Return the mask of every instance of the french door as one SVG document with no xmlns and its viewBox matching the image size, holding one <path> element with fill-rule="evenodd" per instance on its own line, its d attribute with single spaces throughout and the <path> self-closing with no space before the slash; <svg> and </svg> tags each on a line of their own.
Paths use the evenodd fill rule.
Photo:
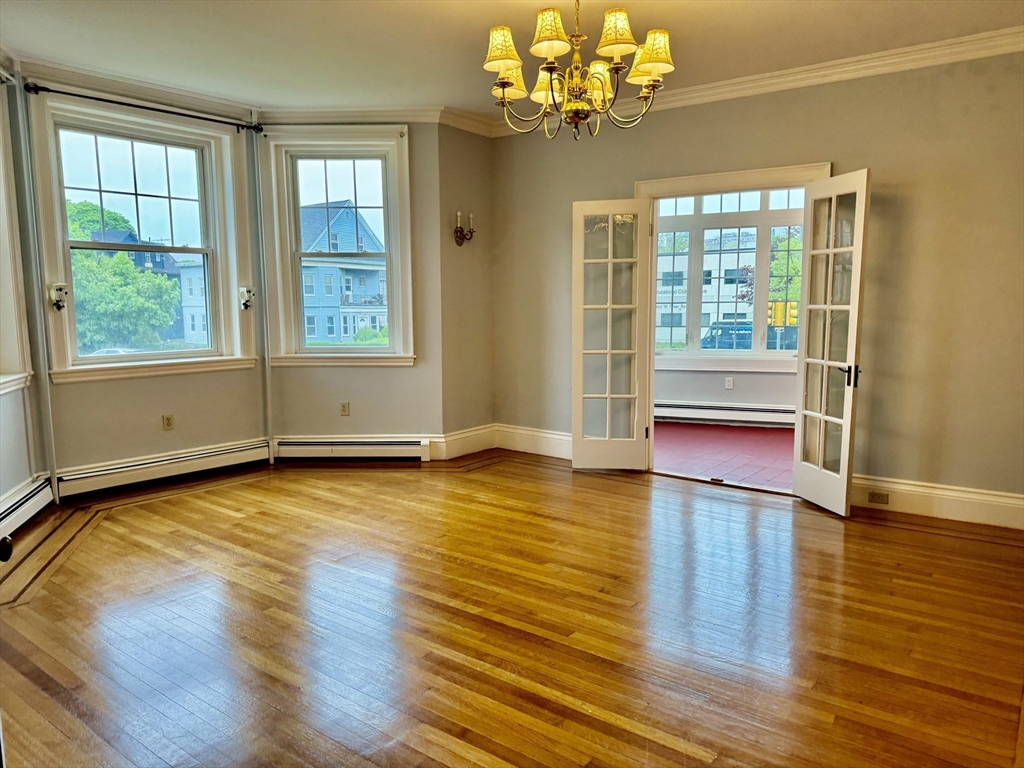
<svg viewBox="0 0 1024 768">
<path fill-rule="evenodd" d="M 867 227 L 870 187 L 870 172 L 866 169 L 807 184 L 805 191 L 804 232 L 805 253 L 803 275 L 801 332 L 799 342 L 799 405 L 797 411 L 793 480 L 793 493 L 840 515 L 848 515 L 857 388 L 860 371 L 858 364 L 862 259 Z"/>
<path fill-rule="evenodd" d="M 574 202 L 573 215 L 572 446 L 573 468 L 647 469 L 650 408 L 650 332 L 648 319 L 651 292 L 650 265 L 650 200 Z"/>
</svg>

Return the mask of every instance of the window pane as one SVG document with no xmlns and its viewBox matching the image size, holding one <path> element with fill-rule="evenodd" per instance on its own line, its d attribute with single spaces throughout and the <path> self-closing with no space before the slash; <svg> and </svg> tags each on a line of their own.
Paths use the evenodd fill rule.
<svg viewBox="0 0 1024 768">
<path fill-rule="evenodd" d="M 72 291 L 74 299 L 78 355 L 86 357 L 118 356 L 127 354 L 210 348 L 207 295 L 207 273 L 205 255 L 177 256 L 147 252 L 103 251 L 74 248 L 71 253 Z M 192 281 L 193 291 L 189 296 L 182 288 L 188 279 Z"/>
<path fill-rule="evenodd" d="M 676 198 L 666 198 L 658 200 L 658 216 L 674 216 L 676 212 Z"/>
<path fill-rule="evenodd" d="M 740 193 L 740 211 L 756 211 L 760 210 L 760 206 L 761 194 L 759 190 Z"/>
<path fill-rule="evenodd" d="M 753 346 L 753 312 L 757 229 L 753 227 L 704 230 L 704 273 L 701 310 L 702 320 L 700 349 L 705 350 L 751 350 Z"/>
<path fill-rule="evenodd" d="M 796 188 L 789 190 L 789 209 L 802 209 L 804 206 L 805 196 L 805 192 L 803 188 Z"/>
<path fill-rule="evenodd" d="M 138 194 L 156 195 L 166 197 L 168 193 L 167 166 L 166 148 L 164 146 L 139 142 L 134 142 L 135 173 Z"/>
<path fill-rule="evenodd" d="M 583 431 L 584 437 L 593 438 L 605 438 L 607 434 L 607 400 L 603 398 L 596 399 L 590 398 L 583 401 Z"/>
<path fill-rule="evenodd" d="M 383 162 L 379 159 L 355 159 L 356 203 L 358 207 L 369 206 L 374 207 L 383 206 L 384 202 L 383 193 Z"/>
<path fill-rule="evenodd" d="M 142 242 L 168 245 L 172 244 L 170 211 L 168 197 L 138 197 L 140 228 L 140 237 Z"/>
<path fill-rule="evenodd" d="M 179 247 L 190 247 L 197 248 L 202 246 L 202 241 L 199 205 L 198 201 L 171 199 L 171 212 L 173 231 L 173 245 Z"/>
<path fill-rule="evenodd" d="M 608 310 L 602 309 L 585 309 L 583 313 L 584 317 L 584 329 L 583 346 L 584 350 L 607 350 L 608 330 L 607 324 Z"/>
<path fill-rule="evenodd" d="M 837 362 L 846 362 L 847 354 L 849 323 L 849 310 L 838 310 L 830 312 L 829 333 L 829 352 L 828 359 Z"/>
<path fill-rule="evenodd" d="M 610 404 L 610 432 L 609 437 L 619 439 L 632 439 L 634 434 L 633 399 L 611 399 Z"/>
<path fill-rule="evenodd" d="M 676 215 L 692 215 L 694 212 L 694 204 L 695 200 L 693 196 L 687 197 L 677 198 L 676 203 Z"/>
<path fill-rule="evenodd" d="M 344 204 L 354 206 L 356 198 L 353 161 L 347 160 L 326 160 L 327 186 L 327 200 L 330 205 L 337 205 Z"/>
<path fill-rule="evenodd" d="M 771 228 L 771 250 L 768 307 L 767 350 L 797 350 L 800 302 L 802 258 L 802 226 L 777 226 Z"/>
<path fill-rule="evenodd" d="M 608 263 L 597 263 L 595 264 L 585 264 L 584 269 L 584 305 L 608 305 Z"/>
<path fill-rule="evenodd" d="M 602 260 L 608 258 L 609 248 L 609 225 L 607 216 L 584 216 L 584 260 Z"/>
<path fill-rule="evenodd" d="M 822 466 L 826 470 L 838 474 L 840 470 L 842 447 L 842 437 L 843 429 L 842 425 L 834 422 L 824 422 L 824 453 Z"/>
<path fill-rule="evenodd" d="M 299 204 L 302 209 L 310 205 L 327 205 L 327 187 L 325 165 L 325 160 L 296 160 Z"/>
<path fill-rule="evenodd" d="M 731 213 L 739 211 L 739 193 L 727 193 L 721 195 L 721 213 Z"/>
<path fill-rule="evenodd" d="M 803 416 L 803 432 L 802 461 L 810 464 L 814 466 L 819 466 L 819 443 L 820 421 L 818 418 L 810 416 Z"/>
<path fill-rule="evenodd" d="M 305 347 L 333 346 L 389 346 L 387 311 L 386 263 L 384 257 L 347 257 L 326 255 L 300 258 L 300 267 L 303 287 L 302 310 L 307 330 L 316 328 L 313 333 L 306 333 Z M 341 333 L 330 334 L 331 323 Z M 316 286 L 323 286 L 322 291 L 317 291 Z M 336 284 L 341 290 L 333 290 Z"/>
<path fill-rule="evenodd" d="M 610 373 L 611 385 L 611 394 L 634 394 L 634 366 L 635 354 L 612 354 L 611 359 L 611 369 Z"/>
<path fill-rule="evenodd" d="M 789 207 L 788 200 L 788 190 L 771 190 L 769 193 L 769 210 L 781 210 Z"/>
<path fill-rule="evenodd" d="M 355 252 L 383 252 L 385 248 L 384 214 L 382 208 L 365 208 L 359 207 L 357 211 L 357 220 L 358 236 Z"/>
<path fill-rule="evenodd" d="M 304 252 L 312 252 L 329 251 L 332 240 L 327 230 L 328 214 L 328 209 L 321 205 L 301 206 L 299 213 L 300 235 L 300 250 Z M 349 252 L 354 251 L 354 226 L 350 231 L 350 243 L 352 247 L 345 249 L 338 246 L 338 237 L 333 239 L 337 251 L 345 250 Z"/>
<path fill-rule="evenodd" d="M 61 161 L 64 186 L 98 190 L 99 186 L 95 140 L 95 136 L 88 134 L 61 129 L 60 134 Z"/>
<path fill-rule="evenodd" d="M 635 248 L 635 218 L 633 214 L 617 214 L 612 217 L 614 225 L 613 238 L 613 259 L 631 259 L 636 257 Z"/>
<path fill-rule="evenodd" d="M 722 209 L 721 195 L 704 195 L 702 201 L 702 213 L 707 214 L 720 213 Z"/>
<path fill-rule="evenodd" d="M 173 147 L 168 147 L 169 184 L 171 196 L 190 199 L 198 199 L 199 195 L 198 170 L 198 153 L 192 149 Z"/>
<path fill-rule="evenodd" d="M 104 192 L 101 196 L 104 212 L 104 242 L 133 242 L 125 236 L 129 234 L 134 235 L 138 230 L 136 206 L 136 196 L 127 194 L 109 193 Z M 115 212 L 115 216 L 107 215 L 110 211 Z"/>
<path fill-rule="evenodd" d="M 69 189 L 65 191 L 66 203 L 66 214 L 69 238 L 73 240 L 102 240 L 102 232 L 100 196 L 98 191 L 73 190 Z"/>
<path fill-rule="evenodd" d="M 131 193 L 135 192 L 133 172 L 132 147 L 132 141 L 102 136 L 97 139 L 99 159 L 99 166 L 101 189 L 106 190 Z"/>
<path fill-rule="evenodd" d="M 607 394 L 607 355 L 603 354 L 583 355 L 583 394 L 591 394 L 602 395 Z"/>
</svg>

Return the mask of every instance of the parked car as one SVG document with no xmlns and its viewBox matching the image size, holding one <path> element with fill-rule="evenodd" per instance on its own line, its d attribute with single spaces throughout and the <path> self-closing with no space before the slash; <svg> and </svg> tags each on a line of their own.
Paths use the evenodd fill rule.
<svg viewBox="0 0 1024 768">
<path fill-rule="evenodd" d="M 127 354 L 132 354 L 144 352 L 145 350 L 128 348 L 102 348 L 83 356 L 107 356 Z"/>
<path fill-rule="evenodd" d="M 700 340 L 700 349 L 725 349 L 752 350 L 753 326 L 752 321 L 733 321 L 728 320 L 713 322 Z"/>
</svg>

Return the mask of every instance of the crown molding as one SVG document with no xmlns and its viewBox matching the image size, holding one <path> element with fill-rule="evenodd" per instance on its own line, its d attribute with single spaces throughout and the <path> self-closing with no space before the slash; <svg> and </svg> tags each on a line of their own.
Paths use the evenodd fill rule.
<svg viewBox="0 0 1024 768">
<path fill-rule="evenodd" d="M 809 87 L 1015 53 L 1024 52 L 1024 25 L 994 31 L 842 59 L 801 67 L 677 89 L 661 91 L 650 111 L 661 111 L 696 105 Z M 499 137 L 515 135 L 502 121 L 494 121 L 492 136 Z"/>
<path fill-rule="evenodd" d="M 257 112 L 258 122 L 269 125 L 361 124 L 393 123 L 439 123 L 443 107 L 410 107 L 408 108 L 348 108 L 326 109 L 264 109 Z"/>
<path fill-rule="evenodd" d="M 498 125 L 505 126 L 503 121 L 496 123 L 491 116 L 445 107 L 441 111 L 438 123 L 489 138 L 496 138 Z"/>
<path fill-rule="evenodd" d="M 147 104 L 178 109 L 245 122 L 252 120 L 253 108 L 249 105 L 216 97 L 198 94 L 164 85 L 154 84 L 82 70 L 68 68 L 42 61 L 20 59 L 16 65 L 25 80 L 34 81 L 47 85 L 118 97 Z"/>
</svg>

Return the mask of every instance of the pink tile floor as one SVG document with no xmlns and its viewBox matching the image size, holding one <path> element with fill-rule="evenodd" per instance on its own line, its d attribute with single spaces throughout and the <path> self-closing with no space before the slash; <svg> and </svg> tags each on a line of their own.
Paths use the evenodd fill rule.
<svg viewBox="0 0 1024 768">
<path fill-rule="evenodd" d="M 720 478 L 726 482 L 785 491 L 792 491 L 794 428 L 697 424 L 674 422 L 656 422 L 654 430 L 654 470 L 671 472 L 702 479 Z"/>
</svg>

